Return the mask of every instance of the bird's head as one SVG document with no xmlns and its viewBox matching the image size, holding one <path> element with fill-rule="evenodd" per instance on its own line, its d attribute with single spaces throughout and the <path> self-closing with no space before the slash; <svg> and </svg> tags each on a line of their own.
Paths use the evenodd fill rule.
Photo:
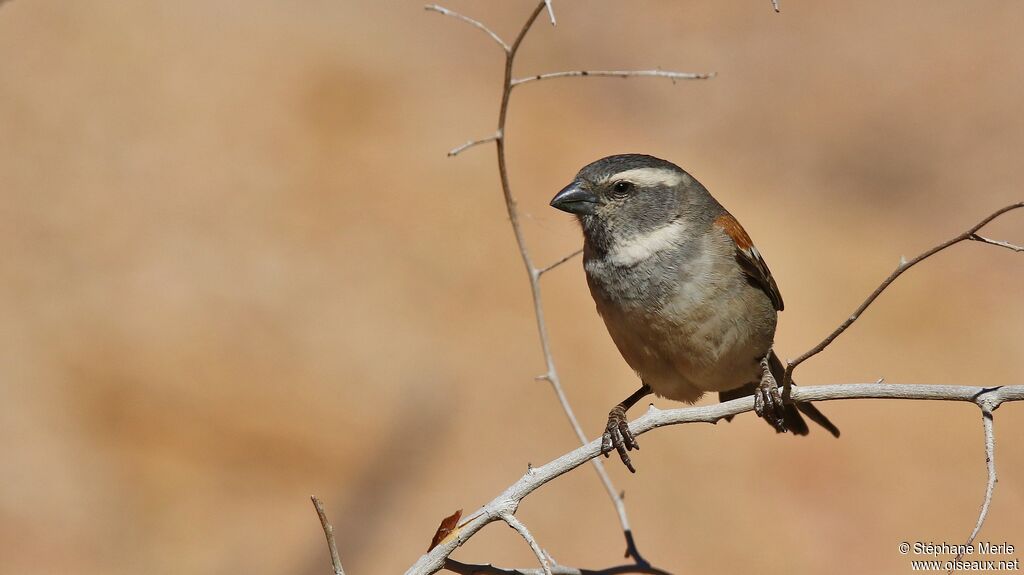
<svg viewBox="0 0 1024 575">
<path fill-rule="evenodd" d="M 627 154 L 605 157 L 582 168 L 571 183 L 559 192 L 550 203 L 552 207 L 577 215 L 588 241 L 596 247 L 609 247 L 614 243 L 653 231 L 680 220 L 688 221 L 701 218 L 703 214 L 712 215 L 712 210 L 703 209 L 714 202 L 700 183 L 673 163 L 649 155 Z"/>
</svg>

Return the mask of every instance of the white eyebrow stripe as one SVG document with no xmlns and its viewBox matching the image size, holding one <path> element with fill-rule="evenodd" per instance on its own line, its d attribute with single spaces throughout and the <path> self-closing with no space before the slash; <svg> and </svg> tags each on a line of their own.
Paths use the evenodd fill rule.
<svg viewBox="0 0 1024 575">
<path fill-rule="evenodd" d="M 680 241 L 685 225 L 682 220 L 679 219 L 655 229 L 618 242 L 609 252 L 607 258 L 612 265 L 620 267 L 629 267 L 647 259 L 657 253 L 676 246 Z"/>
<path fill-rule="evenodd" d="M 648 187 L 665 186 L 669 187 L 677 185 L 683 180 L 683 174 L 674 170 L 663 168 L 644 167 L 646 168 L 637 168 L 620 172 L 611 176 L 607 181 L 613 181 L 626 180 L 642 187 Z"/>
</svg>

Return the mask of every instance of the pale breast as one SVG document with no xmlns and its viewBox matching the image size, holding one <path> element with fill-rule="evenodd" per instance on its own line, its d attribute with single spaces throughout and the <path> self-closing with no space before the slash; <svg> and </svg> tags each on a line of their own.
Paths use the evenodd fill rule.
<svg viewBox="0 0 1024 575">
<path fill-rule="evenodd" d="M 626 361 L 658 395 L 680 401 L 693 402 L 705 392 L 734 389 L 759 377 L 758 359 L 768 351 L 775 329 L 775 312 L 767 296 L 749 283 L 736 266 L 718 256 L 720 248 L 712 235 L 692 240 L 700 243 L 656 253 L 630 266 L 617 265 L 608 259 L 588 258 L 585 267 L 591 291 L 612 338 Z"/>
</svg>

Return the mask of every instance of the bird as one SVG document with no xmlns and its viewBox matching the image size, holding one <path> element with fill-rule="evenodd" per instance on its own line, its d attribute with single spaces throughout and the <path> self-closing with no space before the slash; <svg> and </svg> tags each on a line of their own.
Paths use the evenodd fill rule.
<svg viewBox="0 0 1024 575">
<path fill-rule="evenodd" d="M 811 403 L 783 401 L 777 387 L 785 370 L 773 347 L 778 315 L 785 307 L 776 282 L 758 249 L 740 223 L 690 174 L 672 162 L 642 153 L 608 156 L 588 164 L 550 201 L 551 206 L 576 216 L 584 234 L 583 265 L 587 282 L 598 312 L 620 354 L 641 380 L 641 388 L 610 410 L 600 449 L 606 458 L 614 448 L 629 471 L 636 473 L 628 452 L 640 448 L 626 421 L 626 411 L 648 394 L 692 404 L 708 392 L 717 392 L 722 402 L 754 394 L 756 412 L 777 430 L 805 436 L 810 430 L 801 413 L 839 438 L 839 429 Z"/>
</svg>

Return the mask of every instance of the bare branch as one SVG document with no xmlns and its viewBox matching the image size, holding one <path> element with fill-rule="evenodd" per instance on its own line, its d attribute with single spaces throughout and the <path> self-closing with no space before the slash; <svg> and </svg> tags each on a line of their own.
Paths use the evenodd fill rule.
<svg viewBox="0 0 1024 575">
<path fill-rule="evenodd" d="M 616 566 L 597 570 L 578 568 L 552 564 L 550 572 L 554 575 L 610 575 L 633 574 L 662 575 L 671 575 L 670 573 L 653 567 L 632 564 Z M 445 561 L 444 569 L 463 575 L 544 575 L 544 571 L 540 568 L 503 568 L 488 564 L 468 564 L 449 559 Z"/>
<path fill-rule="evenodd" d="M 536 274 L 538 278 L 544 274 L 565 263 L 579 255 L 583 253 L 583 249 L 581 248 L 567 255 L 553 263 L 542 269 L 536 270 Z"/>
<path fill-rule="evenodd" d="M 524 524 L 515 517 L 512 513 L 507 512 L 500 514 L 501 519 L 518 532 L 531 548 L 541 565 L 541 569 L 544 575 L 552 575 L 551 568 L 548 560 L 541 548 L 535 539 Z"/>
<path fill-rule="evenodd" d="M 844 322 L 823 340 L 795 360 L 789 361 L 785 370 L 782 383 L 783 387 L 783 398 L 788 401 L 792 391 L 792 374 L 796 367 L 805 361 L 821 352 L 852 325 L 861 315 L 878 297 L 884 290 L 906 271 L 922 261 L 960 242 L 972 239 L 980 229 L 998 217 L 1010 211 L 1024 207 L 1024 202 L 1018 202 L 1004 207 L 997 210 L 964 232 L 929 249 L 908 261 L 902 258 L 898 266 L 867 298 Z"/>
<path fill-rule="evenodd" d="M 447 557 L 487 524 L 500 519 L 501 513 L 512 513 L 525 498 L 545 484 L 599 456 L 601 440 L 596 439 L 542 466 L 534 467 L 490 502 L 477 511 L 473 519 L 460 526 L 459 534 L 421 557 L 405 574 L 420 575 L 434 573 L 443 568 Z M 806 402 L 853 399 L 943 400 L 977 403 L 986 402 L 993 411 L 1003 402 L 1024 401 L 1024 385 L 1005 386 L 992 388 L 950 385 L 900 385 L 868 383 L 864 384 L 846 384 L 792 388 L 792 400 Z M 722 403 L 704 406 L 662 410 L 651 407 L 646 414 L 630 423 L 630 429 L 637 436 L 660 427 L 689 423 L 715 423 L 724 418 L 752 411 L 754 407 L 754 397 L 749 396 Z"/>
<path fill-rule="evenodd" d="M 503 136 L 498 132 L 488 137 L 476 140 L 471 140 L 450 150 L 447 154 L 448 157 L 456 156 L 467 149 L 483 144 L 498 140 Z"/>
<path fill-rule="evenodd" d="M 995 439 L 993 425 L 994 427 L 993 410 L 996 408 L 987 401 L 982 400 L 978 402 L 982 411 L 982 418 L 986 459 L 987 481 L 984 498 L 976 524 L 964 545 L 969 546 L 973 543 L 980 531 L 987 517 L 991 504 L 997 479 L 995 463 L 994 445 Z M 955 560 L 959 561 L 962 557 L 962 552 L 957 554 Z"/>
<path fill-rule="evenodd" d="M 509 219 L 520 255 L 529 278 L 535 318 L 546 369 L 540 378 L 549 382 L 580 444 L 588 444 L 588 439 L 578 421 L 561 384 L 552 353 L 544 312 L 540 281 L 542 275 L 576 256 L 576 252 L 544 268 L 539 268 L 534 264 L 528 249 L 520 222 L 517 203 L 512 193 L 508 175 L 505 127 L 512 88 L 517 85 L 539 80 L 570 76 L 659 77 L 673 80 L 710 78 L 714 75 L 651 70 L 629 71 L 573 71 L 544 74 L 518 79 L 512 77 L 513 65 L 520 46 L 541 12 L 546 9 L 553 26 L 556 22 L 551 0 L 541 0 L 527 18 L 511 45 L 507 44 L 482 23 L 436 5 L 427 5 L 427 9 L 458 18 L 486 32 L 503 47 L 506 53 L 503 86 L 495 135 L 485 139 L 470 141 L 450 151 L 448 156 L 453 156 L 471 147 L 491 141 L 496 143 L 497 159 L 502 191 Z M 622 498 L 600 460 L 593 459 L 594 468 L 616 510 L 627 545 L 626 556 L 631 557 L 642 567 L 649 566 L 638 551 Z"/>
<path fill-rule="evenodd" d="M 642 71 L 587 71 L 559 72 L 513 80 L 512 71 L 516 55 L 521 44 L 542 10 L 546 7 L 550 10 L 550 3 L 542 0 L 534 9 L 523 25 L 507 53 L 501 102 L 499 108 L 497 132 L 503 136 L 496 140 L 498 167 L 505 204 L 520 255 L 529 277 L 535 317 L 542 351 L 547 369 L 541 378 L 549 382 L 578 440 L 584 445 L 589 441 L 578 421 L 561 384 L 552 353 L 544 313 L 540 282 L 541 275 L 563 262 L 542 269 L 535 266 L 528 250 L 520 223 L 517 203 L 512 193 L 509 181 L 505 148 L 507 143 L 505 128 L 509 102 L 512 89 L 515 85 L 542 79 L 569 76 L 599 75 L 623 77 L 647 76 L 668 78 L 672 80 L 711 77 L 709 75 L 678 73 L 658 70 Z M 623 501 L 601 461 L 594 459 L 593 463 L 595 470 L 615 508 L 627 543 L 626 555 L 633 558 L 639 565 L 648 565 L 637 549 Z"/>
<path fill-rule="evenodd" d="M 1016 252 L 1024 252 L 1024 247 L 1015 245 L 1005 241 L 995 240 L 981 236 L 977 234 L 973 234 L 968 238 L 971 240 L 1006 248 Z"/>
<path fill-rule="evenodd" d="M 532 27 L 541 12 L 548 4 L 542 0 L 535 7 L 524 23 L 506 55 L 501 99 L 496 130 L 502 137 L 496 140 L 497 162 L 502 192 L 508 216 L 520 255 L 528 276 L 540 344 L 545 363 L 544 379 L 548 381 L 578 441 L 582 444 L 587 444 L 588 440 L 570 404 L 562 386 L 552 353 L 544 312 L 540 281 L 541 273 L 532 261 L 520 223 L 517 203 L 511 189 L 508 173 L 506 149 L 507 140 L 505 128 L 512 88 L 512 73 L 516 55 L 526 35 Z M 615 509 L 627 544 L 626 554 L 641 564 L 646 564 L 636 547 L 625 506 L 619 491 L 613 483 L 602 461 L 594 459 L 593 466 Z"/>
<path fill-rule="evenodd" d="M 333 527 L 328 520 L 322 501 L 316 495 L 312 495 L 311 500 L 319 517 L 322 528 L 326 538 L 329 549 L 334 575 L 345 575 L 342 567 L 333 532 Z"/>
<path fill-rule="evenodd" d="M 637 76 L 663 77 L 671 80 L 708 78 L 714 74 L 692 74 L 657 70 L 641 71 L 582 71 L 560 72 L 513 80 L 512 69 L 520 46 L 541 12 L 546 8 L 553 26 L 556 22 L 551 0 L 541 0 L 527 18 L 511 45 L 507 44 L 482 23 L 436 5 L 429 5 L 425 8 L 458 18 L 488 33 L 506 52 L 503 86 L 495 135 L 484 139 L 471 141 L 450 151 L 448 156 L 453 156 L 471 147 L 491 141 L 496 143 L 497 159 L 502 191 L 508 215 L 519 252 L 529 278 L 535 318 L 546 370 L 540 378 L 549 382 L 578 440 L 585 445 L 588 441 L 563 390 L 553 357 L 545 319 L 540 284 L 541 276 L 575 256 L 576 252 L 544 268 L 539 268 L 535 265 L 527 248 L 519 217 L 517 203 L 512 193 L 508 175 L 505 128 L 511 91 L 515 85 L 543 79 L 570 76 L 614 76 L 626 78 Z M 600 460 L 592 459 L 595 470 L 615 508 L 626 540 L 626 556 L 634 559 L 640 567 L 647 568 L 648 564 L 639 553 L 630 526 L 622 498 Z M 492 521 L 501 514 L 496 511 L 485 516 L 485 522 Z M 443 562 L 432 567 L 435 571 L 442 566 Z"/>
<path fill-rule="evenodd" d="M 440 13 L 444 15 L 453 17 L 463 21 L 481 30 L 487 34 L 497 43 L 498 43 L 507 54 L 510 50 L 509 45 L 501 39 L 498 35 L 483 24 L 476 20 L 436 4 L 429 4 L 424 7 L 426 10 Z"/>
<path fill-rule="evenodd" d="M 644 77 L 653 77 L 670 79 L 674 82 L 678 80 L 696 80 L 709 79 L 715 77 L 717 73 L 696 73 L 655 70 L 575 70 L 546 73 L 515 79 L 510 83 L 512 87 L 535 81 L 569 77 L 614 77 L 621 78 Z"/>
</svg>

